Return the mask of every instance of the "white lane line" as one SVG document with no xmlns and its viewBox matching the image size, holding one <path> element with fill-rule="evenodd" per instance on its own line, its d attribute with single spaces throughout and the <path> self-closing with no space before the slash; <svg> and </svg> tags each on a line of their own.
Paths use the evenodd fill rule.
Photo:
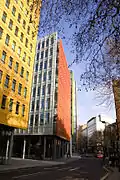
<svg viewBox="0 0 120 180">
<path fill-rule="evenodd" d="M 44 170 L 57 169 L 59 167 L 45 167 Z"/>
<path fill-rule="evenodd" d="M 70 169 L 72 167 L 68 167 L 64 168 L 58 169 L 59 171 L 66 170 Z"/>
<path fill-rule="evenodd" d="M 32 173 L 24 175 L 23 175 L 12 177 L 12 179 L 24 178 L 25 177 L 37 175 L 42 173 L 44 172 L 35 172 L 37 173 Z"/>
<path fill-rule="evenodd" d="M 75 168 L 68 170 L 70 171 L 74 171 L 79 169 L 81 168 L 77 167 Z"/>
</svg>

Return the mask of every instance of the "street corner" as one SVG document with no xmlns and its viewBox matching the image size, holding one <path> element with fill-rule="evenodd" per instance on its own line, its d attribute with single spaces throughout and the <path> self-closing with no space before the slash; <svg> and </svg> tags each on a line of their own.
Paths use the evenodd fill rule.
<svg viewBox="0 0 120 180">
<path fill-rule="evenodd" d="M 102 172 L 102 176 L 100 180 L 106 180 L 113 171 L 112 172 L 111 168 L 104 166 L 103 167 Z"/>
</svg>

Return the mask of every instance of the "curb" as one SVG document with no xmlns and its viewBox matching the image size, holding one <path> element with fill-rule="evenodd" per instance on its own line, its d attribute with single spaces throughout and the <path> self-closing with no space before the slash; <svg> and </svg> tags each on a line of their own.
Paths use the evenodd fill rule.
<svg viewBox="0 0 120 180">
<path fill-rule="evenodd" d="M 104 166 L 103 168 L 107 171 L 107 175 L 106 173 L 105 176 L 104 176 L 99 180 L 106 180 L 110 174 L 112 172 L 113 172 L 110 168 L 110 170 Z"/>
</svg>

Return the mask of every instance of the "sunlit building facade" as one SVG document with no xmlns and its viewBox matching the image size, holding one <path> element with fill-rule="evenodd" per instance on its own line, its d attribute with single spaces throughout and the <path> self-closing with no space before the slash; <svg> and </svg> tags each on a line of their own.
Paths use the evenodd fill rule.
<svg viewBox="0 0 120 180">
<path fill-rule="evenodd" d="M 33 67 L 34 61 L 36 44 L 37 32 L 39 22 L 40 6 L 36 8 L 32 3 L 33 1 L 26 0 L 22 1 L 14 0 L 1 0 L 0 3 L 0 133 L 8 131 L 7 136 L 13 128 L 17 128 L 26 129 L 28 125 L 28 119 L 29 107 L 30 97 L 32 78 Z M 31 6 L 32 5 L 32 9 Z"/>
</svg>

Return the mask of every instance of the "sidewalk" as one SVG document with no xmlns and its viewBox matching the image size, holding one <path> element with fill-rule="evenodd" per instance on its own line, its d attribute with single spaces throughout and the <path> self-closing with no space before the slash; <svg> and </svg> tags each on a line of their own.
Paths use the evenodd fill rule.
<svg viewBox="0 0 120 180">
<path fill-rule="evenodd" d="M 40 166 L 46 167 L 44 166 L 50 166 L 64 164 L 68 162 L 70 162 L 74 161 L 78 159 L 78 157 L 73 157 L 68 159 L 64 158 L 65 159 L 59 159 L 55 161 L 40 160 L 24 159 L 24 160 L 20 158 L 12 158 L 12 161 L 10 165 L 0 165 L 0 172 L 5 171 L 13 170 L 18 169 L 33 167 Z"/>
<path fill-rule="evenodd" d="M 114 172 L 110 173 L 110 174 L 106 180 L 120 180 L 120 171 L 119 173 L 117 168 L 112 168 L 112 171 Z"/>
</svg>

